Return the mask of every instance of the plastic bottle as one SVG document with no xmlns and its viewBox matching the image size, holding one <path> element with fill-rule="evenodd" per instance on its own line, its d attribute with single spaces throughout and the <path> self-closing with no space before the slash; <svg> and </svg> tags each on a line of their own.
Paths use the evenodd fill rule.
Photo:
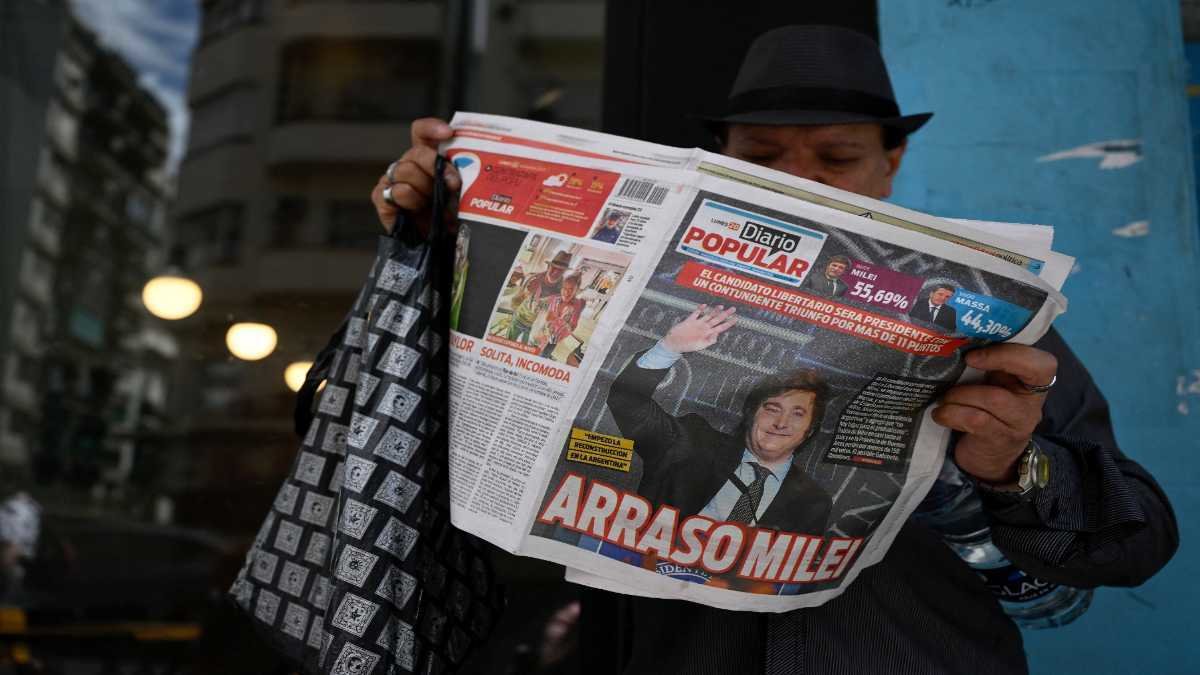
<svg viewBox="0 0 1200 675">
<path fill-rule="evenodd" d="M 1022 628 L 1048 628 L 1068 624 L 1086 611 L 1091 602 L 1092 590 L 1069 587 L 1038 579 L 1017 568 L 993 543 L 989 523 L 973 481 L 961 472 L 951 458 L 947 456 L 938 479 L 914 515 L 921 522 L 938 532 L 949 547 L 977 573 L 994 595 L 1009 616 Z"/>
</svg>

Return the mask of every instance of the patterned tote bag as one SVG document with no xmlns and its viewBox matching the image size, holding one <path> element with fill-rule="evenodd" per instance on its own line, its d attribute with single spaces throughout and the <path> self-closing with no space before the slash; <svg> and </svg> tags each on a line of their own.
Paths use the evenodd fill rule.
<svg viewBox="0 0 1200 675">
<path fill-rule="evenodd" d="M 447 466 L 447 307 L 452 237 L 440 223 L 445 189 L 438 180 L 434 198 L 435 222 L 425 240 L 399 216 L 392 237 L 381 237 L 374 266 L 349 315 L 311 367 L 297 404 L 296 425 L 304 440 L 292 467 L 229 593 L 269 642 L 306 672 L 352 675 L 453 672 L 489 633 L 503 604 L 485 544 L 450 525 Z"/>
</svg>

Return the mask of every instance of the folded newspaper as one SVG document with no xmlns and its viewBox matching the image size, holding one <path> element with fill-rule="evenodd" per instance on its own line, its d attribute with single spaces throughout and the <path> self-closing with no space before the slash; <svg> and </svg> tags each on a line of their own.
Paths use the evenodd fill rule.
<svg viewBox="0 0 1200 675">
<path fill-rule="evenodd" d="M 962 358 L 969 349 L 999 341 L 1032 344 L 1067 307 L 1060 289 L 1073 260 L 1052 250 L 1050 228 L 944 220 L 702 150 L 674 148 L 583 130 L 489 115 L 459 113 L 451 122 L 457 133 L 442 149 L 463 176 L 451 314 L 450 475 L 454 524 L 507 550 L 564 564 L 569 580 L 619 592 L 682 599 L 737 610 L 782 611 L 821 604 L 843 592 L 864 567 L 878 562 L 939 473 L 950 432 L 929 419 L 930 404 L 949 386 L 981 377 Z"/>
</svg>

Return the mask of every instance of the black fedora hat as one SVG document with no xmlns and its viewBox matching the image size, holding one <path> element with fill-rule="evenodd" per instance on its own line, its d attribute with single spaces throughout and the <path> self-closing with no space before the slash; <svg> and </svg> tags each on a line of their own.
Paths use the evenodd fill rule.
<svg viewBox="0 0 1200 675">
<path fill-rule="evenodd" d="M 906 135 L 918 129 L 932 117 L 932 113 L 901 115 L 879 46 L 867 35 L 842 27 L 819 25 L 793 25 L 773 29 L 757 37 L 747 51 L 722 113 L 697 116 L 715 131 L 723 124 L 734 123 L 773 125 L 820 125 L 862 123 L 877 123 Z"/>
</svg>

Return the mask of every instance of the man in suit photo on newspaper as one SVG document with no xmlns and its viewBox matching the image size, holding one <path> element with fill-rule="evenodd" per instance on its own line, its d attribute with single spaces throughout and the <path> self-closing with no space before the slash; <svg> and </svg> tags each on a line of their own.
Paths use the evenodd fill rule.
<svg viewBox="0 0 1200 675">
<path fill-rule="evenodd" d="M 793 461 L 820 426 L 830 387 L 816 370 L 802 369 L 766 379 L 755 386 L 744 399 L 742 423 L 734 434 L 721 432 L 696 413 L 674 417 L 653 400 L 653 394 L 679 360 L 714 344 L 719 336 L 735 324 L 734 308 L 700 306 L 670 329 L 659 342 L 630 362 L 611 385 L 607 404 L 621 433 L 634 441 L 634 450 L 643 460 L 643 474 L 638 492 L 656 505 L 666 504 L 679 509 L 682 516 L 699 514 L 720 521 L 736 522 L 800 533 L 823 535 L 833 503 L 829 495 Z"/>
<path fill-rule="evenodd" d="M 947 304 L 956 291 L 955 286 L 940 284 L 933 288 L 925 299 L 917 301 L 909 313 L 910 317 L 938 326 L 951 333 L 957 331 L 957 321 L 956 310 Z"/>
<path fill-rule="evenodd" d="M 844 255 L 835 255 L 828 260 L 823 273 L 810 273 L 803 283 L 803 288 L 827 297 L 835 298 L 843 296 L 848 288 L 846 282 L 841 278 L 851 266 L 850 260 Z"/>
</svg>

